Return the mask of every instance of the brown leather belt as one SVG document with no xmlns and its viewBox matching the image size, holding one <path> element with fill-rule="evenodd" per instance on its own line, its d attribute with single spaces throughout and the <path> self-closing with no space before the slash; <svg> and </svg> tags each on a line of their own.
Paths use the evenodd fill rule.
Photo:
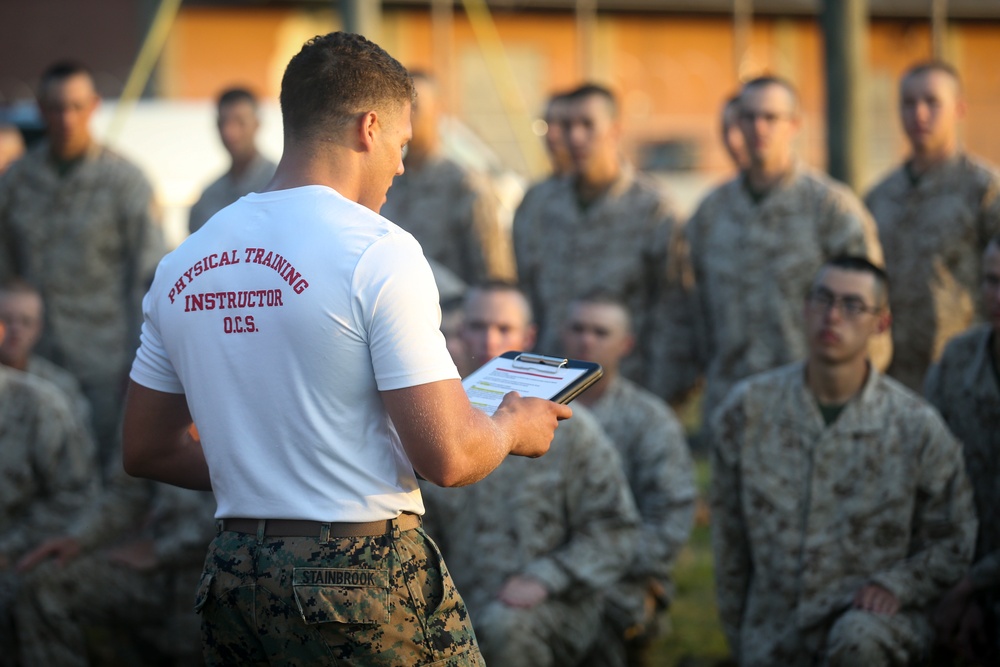
<svg viewBox="0 0 1000 667">
<path fill-rule="evenodd" d="M 421 516 L 409 513 L 402 513 L 394 520 L 385 520 L 359 523 L 349 522 L 324 522 L 300 520 L 233 518 L 221 520 L 221 530 L 250 534 L 256 534 L 263 523 L 263 535 L 267 537 L 313 537 L 322 539 L 328 537 L 356 537 L 384 535 L 392 531 L 394 521 L 398 525 L 400 532 L 419 527 L 421 523 Z"/>
</svg>

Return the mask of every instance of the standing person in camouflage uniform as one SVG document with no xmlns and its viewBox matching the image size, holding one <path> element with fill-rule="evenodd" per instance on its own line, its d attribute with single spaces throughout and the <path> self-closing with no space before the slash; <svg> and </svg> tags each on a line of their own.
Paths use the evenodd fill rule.
<svg viewBox="0 0 1000 667">
<path fill-rule="evenodd" d="M 434 80 L 428 74 L 417 72 L 413 74 L 417 94 L 412 113 L 413 136 L 404 159 L 405 172 L 395 178 L 382 211 L 383 215 L 414 235 L 428 258 L 439 262 L 468 284 L 489 277 L 509 277 L 513 275 L 513 260 L 508 230 L 501 228 L 499 217 L 499 201 L 485 176 L 468 170 L 442 154 L 440 131 L 440 100 Z"/>
<path fill-rule="evenodd" d="M 741 666 L 786 666 L 873 667 L 918 665 L 934 641 L 927 610 L 961 576 L 972 557 L 976 523 L 960 446 L 932 407 L 894 380 L 880 374 L 869 361 L 868 340 L 890 325 L 884 273 L 862 257 L 832 259 L 819 270 L 804 305 L 809 354 L 807 360 L 757 375 L 737 385 L 716 414 L 711 497 L 713 538 L 720 617 L 733 652 Z"/>
<path fill-rule="evenodd" d="M 189 232 L 193 233 L 199 229 L 217 212 L 248 193 L 263 191 L 275 173 L 276 164 L 261 154 L 256 145 L 256 135 L 260 125 L 257 99 L 249 90 L 242 88 L 231 88 L 224 91 L 219 97 L 217 105 L 217 125 L 221 141 L 231 161 L 229 170 L 206 188 L 189 212 Z"/>
<path fill-rule="evenodd" d="M 792 146 L 801 123 L 796 92 L 789 82 L 766 76 L 745 83 L 740 95 L 739 123 L 750 159 L 749 168 L 705 197 L 686 227 L 695 283 L 694 304 L 700 325 L 698 340 L 689 347 L 701 347 L 700 363 L 706 370 L 706 386 L 703 401 L 704 422 L 709 425 L 711 415 L 735 382 L 752 374 L 775 368 L 806 355 L 806 341 L 800 306 L 809 282 L 824 260 L 842 254 L 865 255 L 879 265 L 882 253 L 873 221 L 857 198 L 843 185 L 797 162 Z"/>
<path fill-rule="evenodd" d="M 466 599 L 486 663 L 491 667 L 551 667 L 577 664 L 601 628 L 602 598 L 614 588 L 626 586 L 622 579 L 633 560 L 637 517 L 618 455 L 588 411 L 577 407 L 572 421 L 558 428 L 550 453 L 539 462 L 510 458 L 481 483 L 462 489 L 441 489 L 425 485 L 427 531 L 440 546 L 462 595 Z M 462 337 L 478 366 L 508 350 L 530 350 L 534 335 L 529 306 L 523 294 L 512 285 L 493 283 L 471 288 L 465 299 Z"/>
<path fill-rule="evenodd" d="M 865 202 L 875 218 L 885 255 L 886 270 L 894 286 L 891 306 L 895 315 L 892 330 L 894 353 L 888 373 L 915 391 L 920 391 L 927 369 L 940 355 L 948 339 L 968 328 L 976 318 L 976 293 L 982 254 L 990 238 L 1000 232 L 1000 174 L 993 168 L 964 153 L 959 146 L 957 125 L 965 110 L 958 73 L 944 62 L 915 65 L 903 75 L 900 85 L 900 117 L 911 147 L 911 157 L 868 193 Z"/>
<path fill-rule="evenodd" d="M 37 99 L 48 133 L 47 140 L 13 165 L 0 179 L 0 281 L 19 276 L 38 287 L 46 305 L 46 324 L 37 352 L 70 371 L 78 379 L 90 405 L 100 459 L 105 462 L 117 448 L 123 394 L 129 361 L 138 343 L 141 297 L 153 263 L 163 244 L 151 219 L 152 189 L 137 167 L 94 140 L 88 124 L 99 103 L 90 71 L 76 63 L 59 63 L 49 68 L 42 77 Z"/>
<path fill-rule="evenodd" d="M 405 69 L 382 49 L 360 35 L 338 32 L 311 39 L 290 61 L 280 84 L 285 149 L 269 191 L 249 194 L 227 208 L 161 262 L 144 303 L 142 342 L 133 366 L 123 429 L 124 468 L 130 474 L 215 493 L 220 531 L 209 547 L 195 603 L 201 615 L 205 661 L 211 665 L 259 664 L 394 667 L 401 665 L 481 665 L 481 658 L 466 609 L 436 548 L 419 526 L 424 511 L 416 476 L 444 486 L 471 485 L 511 456 L 539 457 L 548 449 L 559 420 L 572 416 L 569 407 L 508 393 L 492 418 L 470 405 L 440 331 L 440 308 L 432 273 L 414 237 L 378 214 L 394 176 L 403 172 L 402 154 L 409 137 L 413 83 Z M 198 424 L 200 443 L 187 435 L 193 420 Z"/>
<path fill-rule="evenodd" d="M 948 592 L 938 609 L 935 618 L 941 640 L 949 643 L 967 658 L 984 667 L 997 664 L 1000 659 L 1000 379 L 997 372 L 1000 355 L 1000 237 L 994 237 L 987 247 L 982 261 L 983 271 L 980 288 L 983 310 L 989 322 L 976 326 L 950 340 L 938 364 L 930 368 L 925 389 L 928 400 L 937 408 L 952 431 L 963 444 L 966 469 L 971 482 L 979 523 L 979 528 L 973 565 L 957 585 Z"/>
<path fill-rule="evenodd" d="M 601 286 L 611 291 L 628 305 L 637 330 L 637 350 L 625 363 L 622 373 L 660 395 L 673 399 L 688 389 L 693 378 L 678 372 L 665 372 L 677 359 L 688 356 L 687 348 L 677 350 L 670 344 L 676 339 L 662 330 L 660 315 L 664 309 L 672 308 L 668 257 L 679 252 L 680 228 L 671 202 L 657 185 L 623 161 L 620 151 L 621 124 L 614 95 L 606 88 L 589 83 L 566 95 L 570 105 L 561 130 L 574 164 L 571 175 L 553 180 L 543 196 L 526 197 L 515 214 L 513 232 L 518 278 L 529 297 L 538 323 L 538 351 L 547 355 L 561 352 L 560 329 L 570 301 L 582 292 Z"/>
<path fill-rule="evenodd" d="M 42 379 L 0 365 L 0 478 L 3 482 L 0 486 L 0 664 L 8 664 L 16 653 L 11 622 L 14 596 L 20 581 L 12 566 L 26 551 L 45 539 L 63 532 L 72 513 L 92 500 L 97 489 L 95 459 L 93 444 L 83 424 L 78 420 L 67 399 L 54 385 Z M 6 326 L 0 319 L 0 345 L 4 338 Z"/>
<path fill-rule="evenodd" d="M 25 282 L 16 280 L 0 286 L 0 319 L 6 326 L 6 334 L 0 346 L 0 364 L 40 377 L 56 385 L 70 401 L 82 423 L 90 430 L 90 407 L 75 377 L 65 369 L 32 352 L 42 335 L 44 315 L 44 306 L 41 295 L 36 288 Z"/>
<path fill-rule="evenodd" d="M 203 565 L 206 547 L 215 535 L 213 494 L 129 478 L 119 468 L 98 502 L 80 511 L 66 535 L 50 539 L 24 556 L 17 565 L 23 580 L 15 605 L 15 618 L 22 665 L 88 666 L 87 628 L 103 627 L 124 640 L 117 643 L 120 651 L 128 643 L 124 638 L 142 636 L 164 653 L 189 663 L 201 654 L 198 621 L 190 603 Z"/>
<path fill-rule="evenodd" d="M 649 646 L 659 633 L 658 613 L 669 607 L 673 593 L 671 577 L 676 558 L 689 536 L 692 525 L 696 495 L 692 462 L 680 423 L 667 405 L 659 398 L 619 375 L 620 363 L 635 346 L 627 307 L 612 295 L 596 291 L 572 302 L 563 329 L 564 348 L 570 357 L 596 362 L 605 370 L 602 380 L 576 400 L 591 410 L 621 456 L 629 486 L 641 518 L 640 540 L 635 557 L 622 580 L 607 589 L 603 624 L 586 665 L 646 665 Z"/>
</svg>

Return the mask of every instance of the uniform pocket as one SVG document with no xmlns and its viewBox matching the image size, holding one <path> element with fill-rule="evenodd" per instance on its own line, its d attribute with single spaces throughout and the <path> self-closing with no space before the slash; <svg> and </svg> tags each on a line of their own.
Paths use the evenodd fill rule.
<svg viewBox="0 0 1000 667">
<path fill-rule="evenodd" d="M 210 595 L 211 585 L 214 578 L 214 574 L 209 572 L 203 572 L 199 581 L 195 596 L 194 609 L 195 613 L 200 613 L 205 605 Z"/>
<path fill-rule="evenodd" d="M 355 568 L 293 568 L 293 591 L 298 608 L 305 624 L 314 624 L 334 622 L 360 624 L 384 624 L 389 622 L 390 613 L 389 596 L 389 576 L 386 570 Z"/>
</svg>

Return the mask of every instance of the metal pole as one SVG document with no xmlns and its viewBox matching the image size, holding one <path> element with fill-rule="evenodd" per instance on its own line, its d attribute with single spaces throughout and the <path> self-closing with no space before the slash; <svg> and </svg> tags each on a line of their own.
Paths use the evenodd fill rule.
<svg viewBox="0 0 1000 667">
<path fill-rule="evenodd" d="M 862 184 L 865 161 L 867 82 L 865 71 L 867 42 L 868 0 L 825 0 L 821 16 L 826 60 L 827 96 L 826 103 L 828 135 L 828 171 L 834 178 L 844 181 L 856 190 Z"/>
<path fill-rule="evenodd" d="M 932 43 L 932 57 L 936 60 L 945 60 L 947 22 L 947 0 L 931 0 Z"/>
<path fill-rule="evenodd" d="M 339 0 L 340 8 L 344 31 L 362 35 L 374 42 L 379 43 L 381 35 L 382 9 L 382 0 Z"/>
<path fill-rule="evenodd" d="M 753 13 L 753 0 L 733 0 L 733 35 L 734 39 L 733 52 L 733 70 L 738 82 L 744 78 L 746 64 L 748 59 Z"/>
<path fill-rule="evenodd" d="M 454 64 L 454 10 L 452 0 L 433 0 L 431 8 L 433 44 L 433 53 L 434 73 L 441 89 L 441 97 L 444 102 L 444 106 L 448 113 L 454 114 L 456 109 L 456 80 Z"/>
<path fill-rule="evenodd" d="M 588 80 L 594 76 L 594 63 L 597 4 L 596 0 L 576 0 L 575 11 L 577 34 L 577 55 L 578 71 L 582 80 Z"/>
</svg>

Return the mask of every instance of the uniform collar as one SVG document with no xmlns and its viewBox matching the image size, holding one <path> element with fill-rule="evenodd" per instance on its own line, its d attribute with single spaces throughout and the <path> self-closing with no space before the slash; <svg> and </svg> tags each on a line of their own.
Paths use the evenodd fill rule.
<svg viewBox="0 0 1000 667">
<path fill-rule="evenodd" d="M 795 366 L 793 385 L 792 400 L 788 402 L 788 410 L 783 416 L 785 420 L 801 424 L 801 415 L 811 414 L 816 426 L 822 430 L 846 433 L 866 433 L 878 431 L 884 426 L 884 414 L 879 414 L 874 404 L 881 378 L 879 371 L 869 362 L 868 367 L 868 375 L 859 392 L 849 399 L 843 410 L 834 422 L 827 427 L 823 421 L 816 398 L 806 383 L 806 363 L 800 360 Z"/>
</svg>

